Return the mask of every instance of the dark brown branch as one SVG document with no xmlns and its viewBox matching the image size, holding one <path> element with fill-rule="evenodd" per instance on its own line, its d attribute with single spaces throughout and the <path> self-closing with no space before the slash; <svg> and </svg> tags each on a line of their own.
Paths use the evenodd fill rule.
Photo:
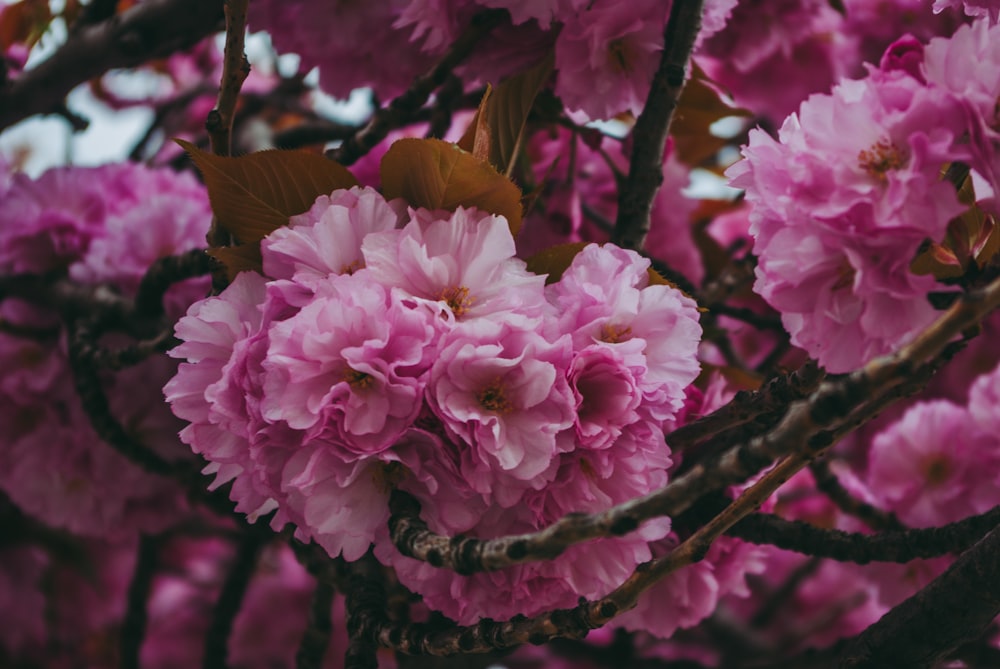
<svg viewBox="0 0 1000 669">
<path fill-rule="evenodd" d="M 129 68 L 192 46 L 205 37 L 217 31 L 223 18 L 223 0 L 147 0 L 121 14 L 95 25 L 83 27 L 75 33 L 49 58 L 0 89 L 0 130 L 32 115 L 56 112 L 67 94 L 76 86 L 115 68 Z"/>
<path fill-rule="evenodd" d="M 373 669 L 377 667 L 376 652 L 378 647 L 377 632 L 386 622 L 387 599 L 380 566 L 370 555 L 364 557 L 352 566 L 353 573 L 349 581 L 346 593 L 347 625 L 349 642 L 344 664 L 345 669 Z"/>
<path fill-rule="evenodd" d="M 996 527 L 967 551 L 945 572 L 916 594 L 897 606 L 853 640 L 842 653 L 838 666 L 843 669 L 928 669 L 965 643 L 978 637 L 1000 611 L 1000 527 Z"/>
<path fill-rule="evenodd" d="M 151 265 L 142 278 L 137 291 L 135 301 L 136 314 L 140 318 L 156 318 L 163 314 L 163 298 L 169 288 L 180 281 L 210 274 L 217 263 L 202 249 L 195 249 L 178 255 L 159 258 Z"/>
<path fill-rule="evenodd" d="M 905 528 L 894 514 L 877 508 L 856 498 L 842 486 L 838 478 L 830 469 L 827 460 L 816 460 L 810 464 L 810 469 L 818 489 L 826 495 L 842 512 L 859 519 L 866 523 L 871 528 L 877 530 L 901 530 Z"/>
<path fill-rule="evenodd" d="M 140 669 L 140 651 L 145 636 L 147 623 L 147 604 L 152 588 L 153 579 L 159 566 L 159 554 L 162 542 L 159 537 L 143 535 L 140 539 L 134 572 L 126 594 L 126 609 L 120 632 L 119 648 L 122 669 Z"/>
<path fill-rule="evenodd" d="M 652 202 L 663 181 L 663 165 L 665 146 L 671 121 L 684 85 L 687 66 L 700 25 L 703 2 L 699 0 L 673 2 L 664 33 L 664 50 L 645 105 L 636 122 L 632 135 L 633 147 L 627 181 L 619 193 L 618 210 L 612 242 L 626 249 L 641 250 L 649 230 Z"/>
<path fill-rule="evenodd" d="M 329 644 L 332 631 L 331 609 L 335 590 L 330 584 L 319 581 L 313 594 L 308 621 L 308 626 L 305 631 L 296 654 L 296 669 L 319 669 L 323 663 L 323 658 Z"/>
<path fill-rule="evenodd" d="M 76 321 L 69 324 L 69 363 L 73 374 L 76 390 L 84 410 L 99 437 L 126 458 L 150 472 L 167 476 L 178 474 L 178 467 L 169 462 L 134 438 L 113 415 L 97 369 L 92 360 L 97 349 L 96 339 L 102 332 L 99 321 L 92 319 L 88 322 Z"/>
<path fill-rule="evenodd" d="M 825 373 L 814 363 L 808 363 L 798 370 L 789 374 L 773 378 L 756 391 L 740 391 L 730 402 L 708 415 L 684 425 L 667 435 L 667 440 L 673 451 L 682 450 L 733 427 L 750 421 L 764 414 L 782 411 L 792 402 L 804 398 L 814 391 L 823 380 Z"/>
<path fill-rule="evenodd" d="M 250 71 L 250 66 L 245 53 L 245 36 L 246 32 L 248 0 L 225 0 L 224 7 L 226 26 L 226 38 L 224 50 L 222 76 L 216 106 L 209 114 L 206 125 L 212 150 L 216 155 L 229 156 L 232 151 L 232 129 L 236 106 L 241 88 Z"/>
<path fill-rule="evenodd" d="M 211 622 L 205 638 L 205 647 L 202 665 L 204 669 L 223 669 L 227 666 L 228 644 L 234 620 L 240 609 L 244 596 L 252 578 L 262 549 L 273 535 L 256 528 L 248 528 L 240 542 L 213 611 Z"/>
<path fill-rule="evenodd" d="M 349 166 L 365 155 L 385 137 L 390 130 L 403 124 L 426 103 L 432 92 L 451 76 L 455 67 L 459 64 L 478 46 L 479 42 L 508 15 L 504 10 L 487 10 L 474 16 L 469 27 L 452 45 L 445 55 L 431 71 L 417 78 L 406 92 L 396 98 L 386 107 L 378 109 L 368 123 L 339 147 L 327 152 L 327 156 L 345 166 Z"/>
<path fill-rule="evenodd" d="M 925 559 L 964 551 L 1000 523 L 1000 505 L 988 512 L 939 527 L 931 528 L 888 531 L 878 534 L 851 533 L 833 529 L 825 529 L 800 521 L 792 521 L 765 514 L 748 515 L 727 533 L 752 543 L 773 545 L 780 548 L 813 556 L 860 564 L 875 562 L 905 563 L 915 559 Z"/>
</svg>

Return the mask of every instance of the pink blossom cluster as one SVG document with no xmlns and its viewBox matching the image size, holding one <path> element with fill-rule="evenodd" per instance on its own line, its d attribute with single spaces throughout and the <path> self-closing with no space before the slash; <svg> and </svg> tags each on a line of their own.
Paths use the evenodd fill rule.
<svg viewBox="0 0 1000 669">
<path fill-rule="evenodd" d="M 0 413 L 5 428 L 0 436 L 0 487 L 20 508 L 51 525 L 89 536 L 114 536 L 159 528 L 176 519 L 177 508 L 185 508 L 173 483 L 143 471 L 99 439 L 81 405 L 69 365 L 67 333 L 57 312 L 40 302 L 6 296 L 0 302 Z M 142 275 L 155 259 L 201 246 L 211 215 L 205 191 L 191 176 L 126 164 L 89 168 L 56 168 L 34 180 L 22 174 L 11 174 L 0 202 L 0 272 L 6 275 L 66 275 L 83 288 L 133 294 Z M 130 432 L 168 460 L 184 457 L 185 450 L 175 437 L 180 424 L 153 394 L 135 393 L 134 389 L 172 376 L 175 364 L 164 356 L 155 356 L 134 367 L 101 378 L 113 414 Z M 204 282 L 184 282 L 170 291 L 165 304 L 174 317 L 207 290 Z M 126 337 L 104 342 L 113 346 L 129 343 Z"/>
<path fill-rule="evenodd" d="M 659 0 L 638 0 L 627 3 L 605 0 L 377 0 L 372 2 L 325 4 L 300 0 L 264 0 L 251 6 L 251 26 L 268 30 L 278 50 L 299 53 L 306 68 L 319 66 L 320 86 L 330 94 L 344 98 L 354 89 L 370 86 L 379 97 L 393 97 L 403 92 L 415 77 L 429 70 L 471 23 L 475 15 L 487 9 L 505 9 L 510 13 L 481 43 L 469 62 L 458 68 L 457 73 L 471 82 L 497 82 L 538 62 L 555 46 L 556 91 L 568 109 L 577 113 L 580 119 L 607 119 L 628 111 L 637 116 L 643 107 L 663 46 L 663 32 L 672 3 Z M 708 0 L 701 38 L 722 29 L 736 1 L 732 0 Z M 331 43 L 328 35 L 335 29 L 339 38 Z"/>
<path fill-rule="evenodd" d="M 995 101 L 1000 90 L 1000 52 L 996 47 L 996 29 L 982 22 L 961 28 L 951 39 L 935 39 L 926 47 L 906 37 L 888 50 L 880 68 L 872 68 L 863 80 L 844 80 L 828 95 L 814 95 L 783 123 L 776 141 L 761 130 L 752 130 L 743 160 L 729 169 L 732 185 L 746 189 L 758 262 L 755 290 L 778 311 L 793 341 L 832 372 L 845 372 L 906 342 L 936 317 L 927 297 L 928 292 L 949 289 L 931 276 L 911 273 L 910 264 L 924 240 L 942 241 L 950 220 L 967 209 L 958 199 L 955 186 L 941 178 L 943 167 L 962 160 L 996 189 L 997 145 Z M 992 193 L 979 193 L 988 200 Z"/>
<path fill-rule="evenodd" d="M 396 487 L 418 498 L 427 522 L 436 532 L 489 537 L 541 528 L 569 512 L 601 510 L 664 484 L 671 461 L 662 431 L 684 404 L 685 390 L 699 372 L 696 354 L 701 332 L 694 301 L 670 286 L 649 283 L 648 260 L 613 246 L 587 246 L 556 283 L 528 272 L 516 253 L 507 220 L 472 209 L 443 212 L 411 210 L 364 187 L 319 197 L 313 207 L 262 242 L 264 276 L 244 271 L 223 293 L 194 304 L 175 330 L 182 342 L 171 354 L 186 360 L 164 391 L 176 414 L 190 423 L 180 437 L 208 459 L 217 485 L 233 479 L 232 497 L 251 518 L 276 510 L 274 523 L 294 522 L 303 538 L 313 538 L 331 554 L 357 560 L 374 542 L 376 555 L 430 606 L 466 623 L 485 615 L 501 617 L 572 604 L 578 596 L 604 595 L 650 555 L 647 541 L 661 538 L 670 526 L 666 520 L 648 523 L 639 533 L 570 551 L 559 560 L 464 577 L 401 556 L 387 539 L 388 495 Z M 607 552 L 604 570 L 593 570 L 590 557 Z"/>
<path fill-rule="evenodd" d="M 926 0 L 844 0 L 839 11 L 826 0 L 740 0 L 722 30 L 707 39 L 695 53 L 696 60 L 709 76 L 729 93 L 738 105 L 752 111 L 760 119 L 777 124 L 812 93 L 828 93 L 841 78 L 864 76 L 864 63 L 876 63 L 887 46 L 902 35 L 908 34 L 925 41 L 933 37 L 950 35 L 965 19 L 960 10 L 946 9 L 942 1 L 935 4 L 936 13 L 929 12 Z"/>
</svg>

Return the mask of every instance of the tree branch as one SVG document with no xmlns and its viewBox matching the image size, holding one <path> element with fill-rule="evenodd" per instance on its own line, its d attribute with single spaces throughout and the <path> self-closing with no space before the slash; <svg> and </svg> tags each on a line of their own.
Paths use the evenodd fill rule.
<svg viewBox="0 0 1000 669">
<path fill-rule="evenodd" d="M 95 25 L 81 27 L 49 58 L 0 89 L 0 130 L 34 114 L 55 112 L 72 88 L 112 69 L 134 67 L 149 60 L 191 47 L 205 37 L 217 31 L 223 16 L 223 0 L 147 0 L 124 12 Z"/>
<path fill-rule="evenodd" d="M 961 645 L 979 636 L 1000 611 L 1000 527 L 996 527 L 960 557 L 951 567 L 922 590 L 897 606 L 850 642 L 841 655 L 838 667 L 845 669 L 924 669 L 947 657 Z"/>
<path fill-rule="evenodd" d="M 223 156 L 232 155 L 232 132 L 235 109 L 241 88 L 250 71 L 250 66 L 245 53 L 245 36 L 246 32 L 248 0 L 225 0 L 224 5 L 226 28 L 226 38 L 224 50 L 222 74 L 216 107 L 210 112 L 206 121 L 206 127 L 213 153 Z"/>
<path fill-rule="evenodd" d="M 296 669 L 319 669 L 323 663 L 323 658 L 329 644 L 332 628 L 331 608 L 335 591 L 332 585 L 318 580 L 312 599 L 307 628 L 304 633 L 296 654 Z"/>
<path fill-rule="evenodd" d="M 669 126 L 685 81 L 687 65 L 699 30 L 703 4 L 702 0 L 672 2 L 670 14 L 664 33 L 664 50 L 645 105 L 636 122 L 632 135 L 633 146 L 628 177 L 619 194 L 617 219 L 611 241 L 621 247 L 638 251 L 642 248 L 650 225 L 650 214 L 653 200 L 663 181 L 662 167 Z"/>
<path fill-rule="evenodd" d="M 327 152 L 327 156 L 345 166 L 349 166 L 365 155 L 385 137 L 391 129 L 402 124 L 425 104 L 433 91 L 447 81 L 456 66 L 462 62 L 477 46 L 482 39 L 508 15 L 504 10 L 487 10 L 474 16 L 469 27 L 452 45 L 447 53 L 430 72 L 417 78 L 406 92 L 396 98 L 387 106 L 376 111 L 368 123 L 337 148 Z"/>
<path fill-rule="evenodd" d="M 159 537 L 144 535 L 140 537 L 135 569 L 126 594 L 126 609 L 120 632 L 119 645 L 122 669 L 140 669 L 140 651 L 146 633 L 147 617 L 147 604 L 152 588 L 153 579 L 159 566 L 159 554 L 162 542 Z"/>
<path fill-rule="evenodd" d="M 261 550 L 273 536 L 269 531 L 264 531 L 254 528 L 248 528 L 242 537 L 213 611 L 210 625 L 205 637 L 205 647 L 202 665 L 205 669 L 223 669 L 227 666 L 228 644 L 234 620 L 240 609 L 243 599 L 254 573 Z"/>
</svg>

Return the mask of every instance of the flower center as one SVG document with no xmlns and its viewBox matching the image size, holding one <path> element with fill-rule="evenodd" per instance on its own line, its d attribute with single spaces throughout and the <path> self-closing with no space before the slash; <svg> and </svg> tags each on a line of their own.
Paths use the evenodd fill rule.
<svg viewBox="0 0 1000 669">
<path fill-rule="evenodd" d="M 340 274 L 345 275 L 353 275 L 357 271 L 363 267 L 362 259 L 357 259 L 344 265 L 340 268 Z"/>
<path fill-rule="evenodd" d="M 508 413 L 512 408 L 512 406 L 505 396 L 505 388 L 501 379 L 497 378 L 479 392 L 477 396 L 477 400 L 479 404 L 483 409 L 497 413 Z"/>
<path fill-rule="evenodd" d="M 601 330 L 600 341 L 607 343 L 620 343 L 624 341 L 628 341 L 632 337 L 631 326 L 620 326 L 606 323 L 601 326 Z"/>
<path fill-rule="evenodd" d="M 883 183 L 886 179 L 889 171 L 901 168 L 906 165 L 907 158 L 897 146 L 888 140 L 882 139 L 868 149 L 860 151 L 858 155 L 858 161 L 861 168 L 870 175 Z"/>
<path fill-rule="evenodd" d="M 924 475 L 928 484 L 932 486 L 939 486 L 947 481 L 951 473 L 951 466 L 947 458 L 941 456 L 937 456 L 924 463 Z"/>
<path fill-rule="evenodd" d="M 836 291 L 853 286 L 856 271 L 847 258 L 844 258 L 837 269 L 837 279 L 830 289 Z"/>
<path fill-rule="evenodd" d="M 371 375 L 353 369 L 349 367 L 344 371 L 344 379 L 354 390 L 364 390 L 370 388 L 373 382 Z"/>
<path fill-rule="evenodd" d="M 629 70 L 629 57 L 627 44 L 623 38 L 619 38 L 611 41 L 608 46 L 608 53 L 609 61 L 617 72 L 626 74 Z"/>
<path fill-rule="evenodd" d="M 375 486 L 382 494 L 387 494 L 400 483 L 405 479 L 407 471 L 406 467 L 397 461 L 377 464 L 372 470 L 372 479 Z"/>
<path fill-rule="evenodd" d="M 475 302 L 475 298 L 470 295 L 469 287 L 461 286 L 452 286 L 442 290 L 438 298 L 440 300 L 445 301 L 454 314 L 456 318 L 463 316 L 471 305 Z"/>
</svg>

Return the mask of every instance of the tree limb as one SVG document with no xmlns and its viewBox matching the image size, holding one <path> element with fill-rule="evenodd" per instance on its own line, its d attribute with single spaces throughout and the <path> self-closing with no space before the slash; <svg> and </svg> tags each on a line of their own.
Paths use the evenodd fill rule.
<svg viewBox="0 0 1000 669">
<path fill-rule="evenodd" d="M 223 0 L 147 0 L 122 13 L 97 24 L 82 26 L 49 58 L 0 88 L 0 130 L 32 115 L 56 112 L 65 97 L 77 85 L 115 68 L 128 68 L 191 47 L 205 37 L 217 31 L 223 16 Z"/>
</svg>

